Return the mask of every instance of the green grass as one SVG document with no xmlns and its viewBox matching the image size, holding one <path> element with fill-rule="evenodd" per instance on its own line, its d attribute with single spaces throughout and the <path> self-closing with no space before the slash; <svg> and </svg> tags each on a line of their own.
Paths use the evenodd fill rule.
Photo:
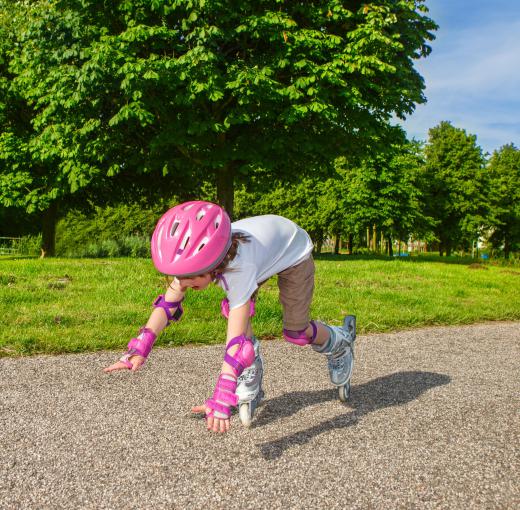
<svg viewBox="0 0 520 510">
<path fill-rule="evenodd" d="M 92 351 L 104 349 L 123 349 L 128 341 L 146 321 L 154 298 L 164 290 L 164 281 L 147 259 L 23 259 L 1 258 L 0 263 L 0 356 Z M 391 331 L 428 325 L 463 324 L 489 320 L 520 320 L 520 267 L 471 264 L 471 260 L 428 258 L 391 259 L 324 255 L 316 259 L 316 286 L 312 316 L 332 324 L 339 324 L 345 314 L 357 314 L 359 333 Z M 179 323 L 171 325 L 159 338 L 158 345 L 205 344 L 223 342 L 225 334 L 225 320 L 220 316 L 219 305 L 223 292 L 214 285 L 208 291 L 188 293 L 185 302 L 185 315 Z M 262 338 L 275 338 L 281 335 L 281 316 L 276 279 L 271 279 L 261 288 L 254 325 L 255 333 Z"/>
</svg>

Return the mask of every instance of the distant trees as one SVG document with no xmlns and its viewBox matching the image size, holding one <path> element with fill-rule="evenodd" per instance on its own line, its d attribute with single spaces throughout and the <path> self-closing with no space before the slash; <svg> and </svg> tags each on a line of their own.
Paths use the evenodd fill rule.
<svg viewBox="0 0 520 510">
<path fill-rule="evenodd" d="M 508 144 L 495 151 L 490 160 L 487 168 L 489 173 L 490 185 L 489 191 L 492 220 L 491 234 L 489 240 L 496 248 L 503 248 L 504 256 L 509 259 L 511 251 L 520 249 L 520 150 L 512 144 Z"/>
<path fill-rule="evenodd" d="M 486 240 L 496 249 L 502 250 L 507 258 L 520 241 L 520 151 L 512 144 L 501 147 L 487 162 L 473 135 L 444 121 L 430 130 L 428 143 L 424 146 L 416 142 L 401 141 L 353 166 L 345 157 L 335 160 L 335 172 L 327 178 L 305 178 L 294 184 L 274 182 L 264 189 L 254 184 L 247 190 L 243 188 L 237 192 L 237 213 L 241 216 L 256 214 L 276 213 L 286 215 L 308 230 L 319 250 L 324 239 L 332 237 L 347 241 L 350 250 L 366 247 L 391 254 L 394 240 L 420 239 L 438 244 L 441 255 L 449 255 L 456 251 L 469 251 L 478 240 Z"/>
<path fill-rule="evenodd" d="M 436 224 L 432 231 L 440 244 L 440 254 L 450 255 L 454 248 L 460 245 L 464 246 L 478 239 L 487 223 L 486 219 L 489 215 L 488 181 L 485 169 L 485 160 L 481 149 L 476 143 L 476 136 L 467 134 L 463 129 L 459 129 L 444 121 L 429 131 L 429 138 L 425 148 L 425 161 L 423 177 L 424 202 L 426 215 L 435 219 Z"/>
<path fill-rule="evenodd" d="M 355 166 L 349 164 L 346 158 L 336 159 L 334 174 L 327 179 L 306 178 L 295 184 L 273 183 L 270 189 L 248 192 L 243 188 L 237 195 L 237 211 L 240 216 L 273 213 L 282 214 L 294 220 L 309 232 L 319 250 L 324 239 L 332 236 L 346 240 L 351 250 L 355 241 L 366 246 L 366 230 L 375 243 L 376 234 L 381 251 L 392 253 L 392 239 L 408 240 L 411 235 L 425 234 L 431 231 L 433 220 L 425 216 L 421 199 L 421 191 L 418 186 L 422 157 L 419 145 L 415 143 L 406 143 L 403 136 L 403 145 L 395 145 Z M 382 237 L 386 246 L 379 244 Z"/>
</svg>

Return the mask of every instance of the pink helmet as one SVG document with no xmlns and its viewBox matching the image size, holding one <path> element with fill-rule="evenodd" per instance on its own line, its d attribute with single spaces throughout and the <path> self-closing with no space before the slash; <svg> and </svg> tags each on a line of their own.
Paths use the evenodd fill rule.
<svg viewBox="0 0 520 510">
<path fill-rule="evenodd" d="M 229 216 L 221 206 L 212 203 L 203 201 L 192 201 L 177 205 L 166 212 L 159 220 L 154 231 L 151 242 L 152 260 L 157 270 L 164 274 L 187 277 L 203 274 L 215 269 L 222 261 L 227 253 L 231 244 L 231 224 Z"/>
</svg>

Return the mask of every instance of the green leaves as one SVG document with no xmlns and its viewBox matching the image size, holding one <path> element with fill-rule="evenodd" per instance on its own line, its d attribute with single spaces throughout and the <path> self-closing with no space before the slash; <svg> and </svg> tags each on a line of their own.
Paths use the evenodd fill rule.
<svg viewBox="0 0 520 510">
<path fill-rule="evenodd" d="M 112 127 L 118 125 L 118 124 L 127 122 L 131 120 L 137 120 L 140 126 L 144 127 L 154 122 L 154 116 L 151 112 L 147 111 L 143 102 L 139 101 L 134 101 L 121 107 L 121 109 L 109 120 L 108 125 Z"/>
<path fill-rule="evenodd" d="M 437 237 L 448 252 L 460 242 L 471 242 L 477 239 L 485 227 L 482 218 L 488 215 L 489 208 L 483 152 L 476 144 L 476 136 L 467 134 L 464 130 L 453 127 L 449 122 L 442 122 L 429 131 L 429 141 L 425 148 L 426 162 L 424 172 L 424 183 L 428 214 L 438 221 L 435 231 Z"/>
<path fill-rule="evenodd" d="M 520 244 L 520 150 L 512 144 L 508 144 L 495 151 L 490 159 L 488 167 L 489 185 L 489 196 L 492 212 L 490 241 L 495 248 L 502 249 L 507 259 L 512 251 L 519 250 Z"/>
<path fill-rule="evenodd" d="M 190 193 L 206 179 L 214 183 L 225 170 L 231 177 L 219 181 L 230 188 L 237 182 L 250 180 L 255 172 L 267 170 L 274 176 L 304 173 L 309 175 L 343 155 L 363 157 L 376 140 L 385 138 L 391 115 L 403 116 L 422 100 L 423 82 L 412 66 L 436 26 L 418 8 L 423 2 L 380 0 L 351 11 L 340 0 L 299 2 L 294 1 L 238 2 L 151 0 L 117 0 L 108 4 L 89 0 L 39 0 L 26 4 L 18 4 L 14 24 L 4 8 L 0 27 L 9 34 L 10 48 L 0 54 L 14 93 L 21 101 L 19 116 L 25 121 L 12 129 L 14 115 L 5 121 L 6 107 L 0 106 L 0 121 L 30 149 L 20 158 L 8 149 L 10 165 L 17 164 L 34 177 L 32 184 L 41 197 L 69 197 L 83 190 L 93 193 L 105 189 L 108 178 L 118 183 L 117 191 L 133 190 L 140 174 L 149 176 L 142 184 L 150 192 L 169 187 L 174 173 L 176 185 Z M 8 175 L 13 167 L 4 165 L 1 171 Z"/>
</svg>

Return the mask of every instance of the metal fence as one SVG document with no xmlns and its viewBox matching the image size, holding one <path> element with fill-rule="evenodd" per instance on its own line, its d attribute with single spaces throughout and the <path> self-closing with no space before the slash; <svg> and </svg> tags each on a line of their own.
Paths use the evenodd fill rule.
<svg viewBox="0 0 520 510">
<path fill-rule="evenodd" d="M 17 237 L 0 237 L 0 255 L 13 255 L 20 254 L 21 250 L 21 238 Z"/>
</svg>

